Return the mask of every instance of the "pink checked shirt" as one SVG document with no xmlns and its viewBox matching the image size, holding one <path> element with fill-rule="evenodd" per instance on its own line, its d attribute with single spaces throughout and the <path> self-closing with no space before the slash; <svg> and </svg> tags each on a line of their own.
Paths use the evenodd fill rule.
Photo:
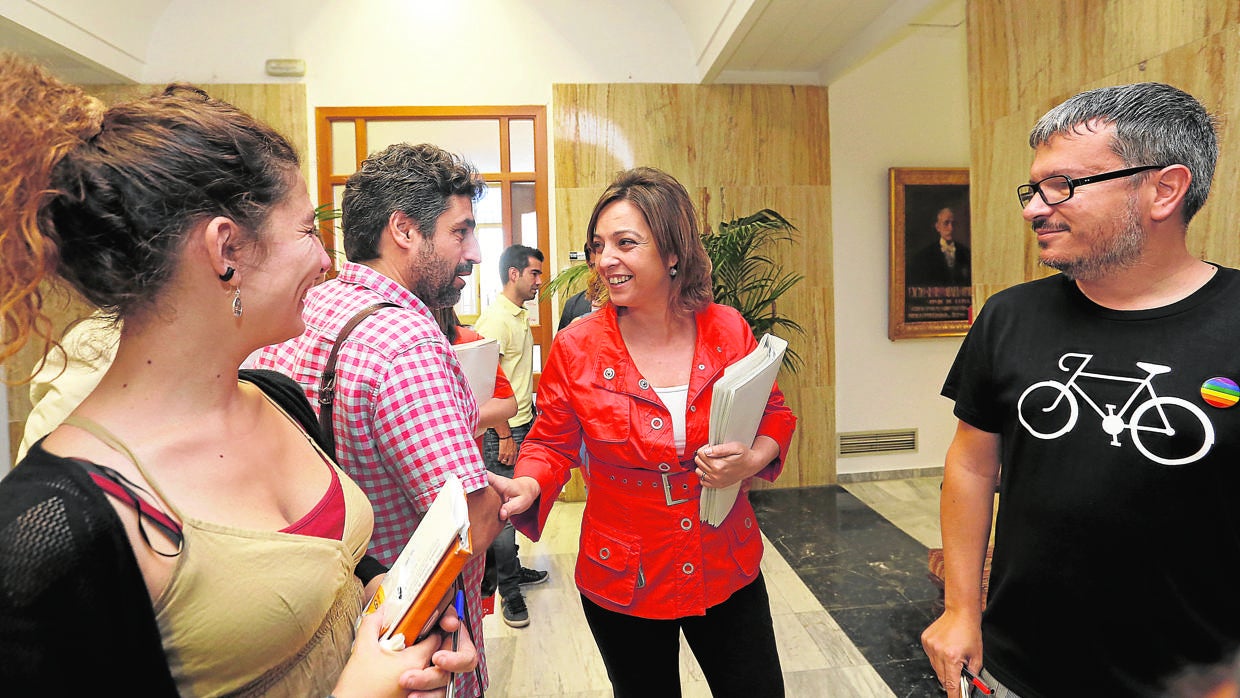
<svg viewBox="0 0 1240 698">
<path fill-rule="evenodd" d="M 486 470 L 473 435 L 478 421 L 477 404 L 450 345 L 425 305 L 413 293 L 379 272 L 359 264 L 345 263 L 337 277 L 310 290 L 303 313 L 307 330 L 298 338 L 258 350 L 245 365 L 276 370 L 297 380 L 318 412 L 318 385 L 334 341 L 349 319 L 364 307 L 386 300 L 400 307 L 377 310 L 354 329 L 341 348 L 337 360 L 337 387 L 333 427 L 339 464 L 367 494 L 373 506 L 375 522 L 369 553 L 389 566 L 410 537 L 450 471 L 456 473 L 468 493 L 487 486 Z M 477 554 L 466 564 L 465 577 L 471 636 L 482 654 L 481 585 L 485 555 Z M 471 698 L 480 694 L 473 673 L 459 677 L 458 695 Z"/>
</svg>

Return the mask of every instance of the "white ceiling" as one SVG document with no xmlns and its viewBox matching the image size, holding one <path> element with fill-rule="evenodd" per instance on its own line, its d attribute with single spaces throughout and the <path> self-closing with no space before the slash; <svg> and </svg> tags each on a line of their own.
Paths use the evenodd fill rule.
<svg viewBox="0 0 1240 698">
<path fill-rule="evenodd" d="M 39 34 L 3 17 L 0 17 L 0 49 L 8 50 L 35 59 L 61 78 L 75 84 L 94 84 L 129 83 L 133 81 Z"/>
<path fill-rule="evenodd" d="M 828 85 L 845 72 L 918 26 L 955 27 L 964 22 L 964 0 L 758 0 L 754 0 L 748 14 L 752 20 L 747 27 L 743 25 L 729 37 L 732 50 L 720 53 L 721 64 L 704 71 L 704 82 L 757 82 Z M 679 10 L 679 5 L 701 0 L 668 0 Z"/>
<path fill-rule="evenodd" d="M 828 84 L 914 27 L 955 27 L 964 21 L 964 0 L 665 0 L 681 18 L 699 51 L 698 65 L 702 83 Z M 128 77 L 0 15 L 0 47 L 37 58 L 63 78 L 77 84 L 132 82 Z M 127 0 L 145 5 L 145 16 L 167 4 L 166 0 Z M 59 0 L 44 0 L 44 6 L 53 5 Z"/>
</svg>

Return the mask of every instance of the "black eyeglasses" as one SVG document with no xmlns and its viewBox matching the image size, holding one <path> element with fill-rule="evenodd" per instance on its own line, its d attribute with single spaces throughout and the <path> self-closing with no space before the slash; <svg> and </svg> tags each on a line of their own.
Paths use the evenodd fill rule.
<svg viewBox="0 0 1240 698">
<path fill-rule="evenodd" d="M 1026 207 L 1036 193 L 1049 206 L 1061 204 L 1072 198 L 1076 188 L 1085 185 L 1129 176 L 1145 171 L 1167 167 L 1167 165 L 1149 165 L 1123 169 L 1076 179 L 1063 175 L 1053 175 L 1032 184 L 1018 185 L 1017 192 L 1022 209 Z"/>
</svg>

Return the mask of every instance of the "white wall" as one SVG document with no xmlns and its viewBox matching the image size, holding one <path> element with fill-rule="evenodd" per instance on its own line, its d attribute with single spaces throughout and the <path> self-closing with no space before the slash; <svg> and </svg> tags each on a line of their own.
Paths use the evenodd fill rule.
<svg viewBox="0 0 1240 698">
<path fill-rule="evenodd" d="M 622 3 L 567 0 L 471 0 L 467 2 L 306 0 L 172 0 L 152 35 L 145 78 L 149 83 L 177 79 L 208 82 L 271 82 L 263 71 L 266 58 L 301 58 L 307 61 L 306 86 L 312 106 L 530 104 L 549 104 L 553 82 L 696 82 L 691 39 L 677 14 L 663 0 L 628 0 Z"/>
<path fill-rule="evenodd" d="M 314 108 L 327 106 L 514 105 L 550 105 L 553 84 L 621 82 L 696 83 L 695 50 L 682 20 L 664 0 L 627 0 L 623 3 L 568 0 L 471 0 L 467 2 L 380 0 L 353 3 L 346 0 L 171 0 L 152 33 L 143 82 L 156 83 L 180 80 L 204 83 L 244 83 L 298 80 L 305 82 L 313 144 Z M 307 74 L 301 79 L 271 78 L 263 72 L 268 58 L 298 58 L 306 61 Z M 553 204 L 550 222 L 554 246 L 556 224 Z"/>
<path fill-rule="evenodd" d="M 831 84 L 829 92 L 836 332 L 836 425 L 839 432 L 915 428 L 919 429 L 919 451 L 911 454 L 840 458 L 836 466 L 840 474 L 882 470 L 940 466 L 955 425 L 951 402 L 938 393 L 960 343 L 959 337 L 892 341 L 887 338 L 889 260 L 889 200 L 888 167 L 969 167 L 969 123 L 965 28 L 920 28 Z"/>
</svg>

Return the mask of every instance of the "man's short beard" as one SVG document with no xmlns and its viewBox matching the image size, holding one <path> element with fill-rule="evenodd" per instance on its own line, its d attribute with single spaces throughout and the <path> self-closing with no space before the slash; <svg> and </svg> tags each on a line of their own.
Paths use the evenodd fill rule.
<svg viewBox="0 0 1240 698">
<path fill-rule="evenodd" d="M 465 276 L 472 272 L 472 264 L 466 263 L 452 269 L 450 274 L 444 276 L 445 261 L 436 255 L 433 243 L 428 239 L 420 249 L 413 263 L 413 271 L 412 276 L 415 280 L 411 291 L 431 310 L 454 306 L 460 299 L 463 290 L 455 287 L 455 280 L 458 275 Z"/>
<path fill-rule="evenodd" d="M 455 306 L 460 299 L 463 289 L 458 289 L 453 286 L 433 288 L 422 288 L 423 283 L 419 283 L 413 292 L 430 310 L 437 310 L 443 308 Z"/>
<path fill-rule="evenodd" d="M 1072 279 L 1082 281 L 1095 281 L 1111 274 L 1134 266 L 1140 259 L 1147 237 L 1145 230 L 1141 227 L 1136 212 L 1136 198 L 1131 196 L 1120 220 L 1121 230 L 1119 234 L 1109 241 L 1109 246 L 1088 256 L 1073 260 L 1038 260 L 1044 266 L 1055 269 Z"/>
</svg>

